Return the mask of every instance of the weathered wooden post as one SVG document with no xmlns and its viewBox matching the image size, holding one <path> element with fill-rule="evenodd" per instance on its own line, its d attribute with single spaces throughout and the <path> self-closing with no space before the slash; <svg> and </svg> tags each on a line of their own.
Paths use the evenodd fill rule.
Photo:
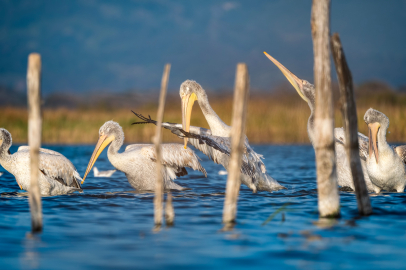
<svg viewBox="0 0 406 270">
<path fill-rule="evenodd" d="M 372 213 L 372 209 L 362 169 L 359 153 L 358 129 L 356 103 L 354 96 L 352 76 L 346 60 L 340 39 L 338 33 L 334 33 L 331 39 L 331 49 L 336 68 L 337 75 L 339 83 L 340 95 L 342 105 L 341 109 L 344 120 L 345 142 L 346 142 L 345 146 L 349 162 L 354 183 L 358 206 L 359 213 L 362 215 L 369 215 Z"/>
<path fill-rule="evenodd" d="M 244 147 L 246 114 L 248 94 L 249 92 L 249 76 L 247 67 L 245 63 L 239 63 L 237 66 L 235 84 L 233 108 L 231 139 L 231 156 L 229 166 L 229 173 L 227 181 L 223 215 L 223 222 L 226 228 L 231 226 L 235 223 L 237 208 L 237 201 L 241 183 L 240 176 L 241 172 L 240 171 L 242 160 L 242 155 Z"/>
<path fill-rule="evenodd" d="M 28 58 L 27 82 L 28 106 L 28 140 L 30 148 L 30 176 L 31 178 L 29 192 L 29 200 L 32 222 L 32 232 L 41 232 L 43 227 L 42 216 L 42 210 L 41 195 L 38 181 L 39 173 L 39 149 L 41 145 L 42 126 L 41 105 L 41 56 L 36 53 L 31 53 Z"/>
<path fill-rule="evenodd" d="M 334 114 L 332 98 L 330 57 L 329 50 L 329 22 L 330 0 L 313 0 L 311 19 L 311 25 L 314 53 L 314 71 L 316 94 L 315 122 L 316 138 L 314 144 L 316 156 L 318 196 L 318 203 L 319 213 L 321 217 L 335 217 L 340 215 L 340 204 L 337 183 L 337 178 L 335 160 L 334 129 Z"/>
<path fill-rule="evenodd" d="M 162 226 L 163 208 L 163 189 L 162 168 L 161 143 L 162 139 L 161 128 L 163 116 L 166 97 L 167 87 L 171 65 L 166 63 L 164 70 L 161 83 L 161 87 L 157 117 L 156 133 L 153 139 L 156 149 L 156 159 L 157 175 L 157 179 L 155 188 L 154 207 L 154 222 L 157 227 Z"/>
</svg>

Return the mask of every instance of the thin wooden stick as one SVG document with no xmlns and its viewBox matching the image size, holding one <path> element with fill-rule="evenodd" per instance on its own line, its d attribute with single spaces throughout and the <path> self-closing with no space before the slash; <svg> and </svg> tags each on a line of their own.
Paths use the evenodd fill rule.
<svg viewBox="0 0 406 270">
<path fill-rule="evenodd" d="M 339 85 L 342 106 L 341 109 L 344 120 L 345 140 L 345 147 L 350 164 L 353 181 L 354 183 L 358 206 L 359 213 L 362 215 L 369 215 L 372 213 L 372 209 L 364 176 L 360 159 L 359 152 L 358 129 L 356 104 L 354 96 L 352 75 L 347 63 L 340 39 L 338 33 L 334 33 L 331 39 L 331 49 L 336 68 Z"/>
<path fill-rule="evenodd" d="M 163 210 L 163 189 L 162 168 L 161 143 L 162 139 L 161 128 L 166 98 L 167 86 L 169 78 L 170 69 L 171 65 L 166 63 L 164 70 L 161 83 L 161 90 L 160 94 L 159 105 L 157 115 L 157 121 L 155 137 L 153 139 L 156 149 L 156 157 L 157 177 L 155 189 L 154 206 L 154 222 L 156 226 L 160 226 L 162 224 Z"/>
<path fill-rule="evenodd" d="M 235 84 L 233 108 L 231 139 L 232 149 L 229 166 L 229 173 L 227 181 L 223 215 L 223 223 L 225 223 L 226 227 L 235 223 L 237 208 L 237 203 L 239 191 L 241 183 L 240 176 L 240 171 L 242 160 L 242 154 L 244 149 L 246 113 L 249 88 L 249 76 L 247 67 L 245 63 L 239 63 L 237 66 Z"/>
<path fill-rule="evenodd" d="M 334 114 L 332 98 L 330 57 L 329 52 L 329 22 L 330 0 L 313 0 L 312 8 L 311 23 L 314 53 L 314 79 L 316 91 L 315 126 L 316 134 L 316 140 L 314 143 L 316 156 L 318 197 L 318 203 L 319 213 L 321 217 L 334 217 L 339 216 L 340 212 L 339 206 L 340 206 L 337 182 L 335 159 L 334 130 Z"/>
<path fill-rule="evenodd" d="M 39 149 L 41 145 L 42 126 L 41 105 L 41 56 L 36 53 L 31 53 L 28 58 L 27 84 L 28 104 L 28 140 L 30 148 L 30 177 L 29 200 L 32 222 L 32 233 L 41 232 L 43 227 L 42 216 L 42 208 L 40 188 L 38 183 L 39 171 Z"/>
</svg>

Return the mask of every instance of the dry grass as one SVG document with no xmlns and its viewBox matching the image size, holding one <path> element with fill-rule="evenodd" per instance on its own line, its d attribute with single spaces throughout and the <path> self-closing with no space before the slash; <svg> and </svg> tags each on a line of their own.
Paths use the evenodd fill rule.
<svg viewBox="0 0 406 270">
<path fill-rule="evenodd" d="M 126 137 L 126 143 L 143 142 L 150 142 L 156 126 L 148 125 L 138 125 L 132 126 L 131 122 L 138 121 L 128 108 L 107 110 L 95 109 L 79 109 L 73 110 L 60 108 L 58 109 L 45 109 L 43 117 L 43 143 L 50 144 L 95 144 L 98 138 L 98 130 L 105 121 L 112 120 L 117 122 L 123 127 Z M 296 95 L 290 95 L 280 96 L 275 95 L 264 97 L 251 97 L 248 108 L 247 135 L 251 143 L 276 143 L 280 144 L 291 143 L 309 143 L 306 128 L 307 120 L 310 112 L 307 104 Z M 358 112 L 359 130 L 366 134 L 366 126 L 362 118 L 366 110 L 371 107 L 381 111 L 387 115 L 391 122 L 389 130 L 391 134 L 387 135 L 388 141 L 395 142 L 405 141 L 406 135 L 406 112 L 403 108 L 406 103 L 406 99 L 402 95 L 394 99 L 392 94 L 386 97 L 378 95 L 372 99 L 370 95 L 358 98 Z M 27 143 L 27 110 L 17 108 L 1 108 L 2 114 L 0 121 L 0 126 L 10 131 L 15 143 Z M 224 98 L 210 98 L 211 106 L 226 123 L 230 125 L 232 106 L 232 97 Z M 165 111 L 164 121 L 181 123 L 180 99 L 168 100 Z M 197 126 L 208 127 L 201 111 L 196 103 L 192 114 L 191 125 Z M 156 116 L 156 104 L 147 104 L 133 108 L 137 112 L 147 115 Z M 162 139 L 166 142 L 172 141 L 181 142 L 176 136 L 165 130 Z M 336 108 L 336 126 L 341 126 L 341 113 Z"/>
</svg>

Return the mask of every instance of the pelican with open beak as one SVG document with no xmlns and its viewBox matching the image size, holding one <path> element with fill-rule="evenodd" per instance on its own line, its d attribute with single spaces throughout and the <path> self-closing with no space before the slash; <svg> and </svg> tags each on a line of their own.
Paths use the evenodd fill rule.
<svg viewBox="0 0 406 270">
<path fill-rule="evenodd" d="M 278 67 L 295 89 L 301 98 L 307 102 L 310 109 L 310 115 L 307 124 L 307 130 L 310 141 L 314 147 L 315 137 L 314 115 L 315 109 L 315 86 L 305 80 L 300 79 L 280 63 L 274 58 L 265 52 L 263 53 Z M 345 141 L 344 132 L 342 128 L 335 128 L 334 132 L 335 138 L 336 165 L 337 169 L 337 177 L 338 185 L 342 187 L 349 187 L 355 191 L 355 188 L 352 177 L 350 166 L 344 145 Z M 360 152 L 361 164 L 363 169 L 364 177 L 367 187 L 370 192 L 379 190 L 371 181 L 367 172 L 365 161 L 368 151 L 368 138 L 364 135 L 358 132 L 358 137 L 360 148 Z"/>
<path fill-rule="evenodd" d="M 304 101 L 308 102 L 309 98 L 306 97 L 304 93 L 305 88 L 304 90 L 305 85 L 309 84 L 307 81 L 299 79 L 298 77 L 291 72 L 274 58 L 267 53 L 265 51 L 264 53 L 280 70 L 285 76 L 295 89 L 299 95 Z"/>
<path fill-rule="evenodd" d="M 403 192 L 406 184 L 406 177 L 405 164 L 397 151 L 403 148 L 395 149 L 388 144 L 386 140 L 386 135 L 389 124 L 389 118 L 381 112 L 380 112 L 371 108 L 364 114 L 364 120 L 368 126 L 369 132 L 369 154 L 366 162 L 368 173 L 373 184 L 379 188 L 378 192 L 381 190 Z"/>
<path fill-rule="evenodd" d="M 274 58 L 267 53 L 265 51 L 264 53 L 280 70 L 284 74 L 287 79 L 292 85 L 302 99 L 307 102 L 311 112 L 307 125 L 307 130 L 310 142 L 314 145 L 315 134 L 314 133 L 314 122 L 315 100 L 315 89 L 313 85 L 307 81 L 299 78 L 290 71 Z"/>
<path fill-rule="evenodd" d="M 118 153 L 124 141 L 124 133 L 120 125 L 113 121 L 108 121 L 99 129 L 99 138 L 88 165 L 83 180 L 83 182 L 91 170 L 97 159 L 106 147 L 109 146 L 107 154 L 109 160 L 114 167 L 118 170 L 124 172 L 131 186 L 138 190 L 144 190 L 153 191 L 155 188 L 155 183 L 157 178 L 156 167 L 156 159 L 155 146 L 151 144 L 135 144 L 127 146 L 124 152 Z M 187 175 L 186 167 L 201 171 L 206 176 L 206 172 L 200 163 L 194 152 L 188 148 L 185 150 L 181 144 L 161 144 L 162 158 L 162 174 L 164 185 L 164 189 L 174 189 L 181 190 L 185 189 L 173 181 L 176 177 Z"/>
</svg>

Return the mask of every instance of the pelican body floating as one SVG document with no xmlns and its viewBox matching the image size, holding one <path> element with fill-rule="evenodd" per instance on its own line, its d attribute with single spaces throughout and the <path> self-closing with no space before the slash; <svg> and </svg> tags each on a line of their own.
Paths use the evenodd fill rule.
<svg viewBox="0 0 406 270">
<path fill-rule="evenodd" d="M 206 92 L 197 82 L 191 80 L 187 80 L 181 84 L 180 91 L 180 95 L 182 102 L 182 124 L 162 123 L 162 127 L 171 130 L 172 132 L 185 140 L 185 147 L 188 142 L 207 156 L 216 163 L 222 165 L 227 171 L 230 158 L 231 146 L 231 127 L 224 123 L 210 106 Z M 257 154 L 250 146 L 247 138 L 245 138 L 243 158 L 243 165 L 241 169 L 241 182 L 247 186 L 255 192 L 258 190 L 271 192 L 285 188 L 268 174 L 265 166 L 261 159 L 262 155 Z M 195 101 L 197 101 L 211 129 L 206 129 L 199 127 L 190 126 L 190 122 L 192 107 Z M 156 124 L 156 121 L 146 118 L 139 114 L 134 113 L 139 117 L 146 122 Z"/>
<path fill-rule="evenodd" d="M 70 193 L 76 191 L 81 191 L 80 181 L 82 180 L 74 165 L 64 156 L 56 151 L 40 148 L 39 157 L 40 162 L 39 167 L 40 173 L 38 178 L 41 195 L 46 195 L 50 196 Z M 9 172 L 14 175 L 20 188 L 28 191 L 30 187 L 30 159 L 29 146 L 21 146 L 16 153 L 12 154 L 8 151 L 12 144 L 12 138 L 10 133 L 6 130 L 2 128 L 0 130 L 0 164 Z"/>
<path fill-rule="evenodd" d="M 155 188 L 155 184 L 157 176 L 156 171 L 156 163 L 155 146 L 151 144 L 138 144 L 128 145 L 123 153 L 118 153 L 124 141 L 124 133 L 120 125 L 113 121 L 108 121 L 99 129 L 99 139 L 93 153 L 86 170 L 82 183 L 85 179 L 99 156 L 106 147 L 109 146 L 107 154 L 109 160 L 114 167 L 118 170 L 124 172 L 128 180 L 132 187 L 138 190 L 144 190 L 153 191 Z M 162 144 L 162 174 L 164 182 L 164 189 L 168 190 L 173 189 L 181 190 L 184 189 L 173 181 L 176 177 L 182 176 L 187 174 L 186 167 L 201 171 L 207 177 L 206 170 L 202 167 L 197 157 L 191 149 L 184 149 L 181 144 Z"/>
</svg>

